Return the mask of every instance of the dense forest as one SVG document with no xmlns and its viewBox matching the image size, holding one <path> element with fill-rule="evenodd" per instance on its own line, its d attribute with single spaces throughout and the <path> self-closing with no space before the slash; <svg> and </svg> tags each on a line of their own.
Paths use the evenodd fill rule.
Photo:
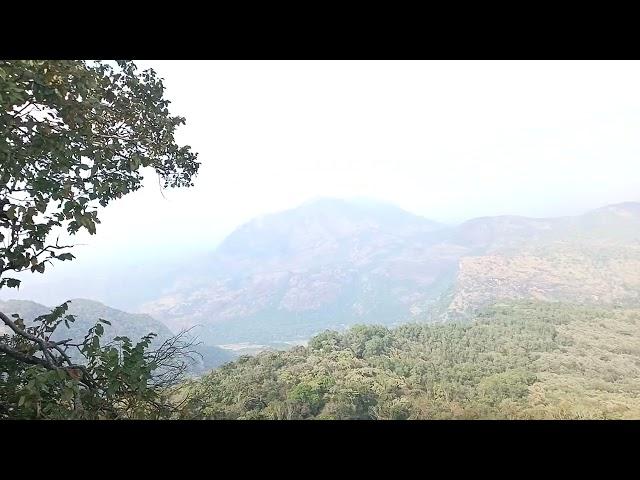
<svg viewBox="0 0 640 480">
<path fill-rule="evenodd" d="M 439 325 L 409 324 L 393 329 L 376 326 L 356 326 L 343 333 L 328 331 L 314 337 L 307 347 L 299 347 L 287 352 L 265 352 L 253 357 L 244 357 L 213 372 L 187 387 L 193 396 L 190 407 L 182 414 L 198 418 L 223 419 L 578 419 L 635 418 L 640 417 L 640 385 L 637 381 L 640 371 L 640 310 L 616 308 L 607 309 L 540 302 L 515 302 L 491 307 L 466 324 L 453 322 Z"/>
</svg>

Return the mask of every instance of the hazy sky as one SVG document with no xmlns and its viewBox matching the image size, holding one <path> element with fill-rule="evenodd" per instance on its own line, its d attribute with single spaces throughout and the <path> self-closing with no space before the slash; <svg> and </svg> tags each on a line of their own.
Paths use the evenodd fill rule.
<svg viewBox="0 0 640 480">
<path fill-rule="evenodd" d="M 438 221 L 455 222 L 477 216 L 508 214 L 539 216 L 574 214 L 609 203 L 640 199 L 640 62 L 433 61 L 429 62 L 309 61 L 140 61 L 139 67 L 152 67 L 163 77 L 172 112 L 186 117 L 188 123 L 179 130 L 178 139 L 198 152 L 203 165 L 192 189 L 160 193 L 155 178 L 150 178 L 147 187 L 110 205 L 101 215 L 103 223 L 77 254 L 76 269 L 108 261 L 121 252 L 147 259 L 160 251 L 190 252 L 213 247 L 234 227 L 256 215 L 289 208 L 317 196 L 367 196 L 390 202 Z"/>
<path fill-rule="evenodd" d="M 640 199 L 640 62 L 420 62 L 296 61 L 272 62 L 157 61 L 137 63 L 142 67 L 152 66 L 165 81 L 172 111 L 188 118 L 178 137 L 201 154 L 202 168 L 193 190 L 167 192 L 165 201 L 154 184 L 110 207 L 99 236 L 112 242 L 125 230 L 123 241 L 147 244 L 149 232 L 156 232 L 167 243 L 202 244 L 212 242 L 252 216 L 291 207 L 313 196 L 368 196 L 392 202 L 407 209 L 441 221 L 458 221 L 475 216 L 500 214 L 551 215 L 575 213 L 610 202 Z"/>
</svg>

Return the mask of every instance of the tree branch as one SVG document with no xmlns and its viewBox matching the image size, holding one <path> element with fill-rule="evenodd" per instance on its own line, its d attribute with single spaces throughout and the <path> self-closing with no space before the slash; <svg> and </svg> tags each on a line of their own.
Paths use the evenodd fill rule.
<svg viewBox="0 0 640 480">
<path fill-rule="evenodd" d="M 0 319 L 17 335 L 37 344 L 45 357 L 44 359 L 31 355 L 27 355 L 6 345 L 0 344 L 0 351 L 8 355 L 17 360 L 34 365 L 38 365 L 50 370 L 57 370 L 61 368 L 65 370 L 79 370 L 83 373 L 79 381 L 92 390 L 95 386 L 93 380 L 87 369 L 82 365 L 74 364 L 69 357 L 60 346 L 61 343 L 66 343 L 71 339 L 60 342 L 51 342 L 33 335 L 17 326 L 13 321 L 2 312 L 0 312 Z M 49 349 L 51 348 L 57 351 L 68 365 L 66 368 L 61 366 L 62 361 L 56 361 Z"/>
</svg>

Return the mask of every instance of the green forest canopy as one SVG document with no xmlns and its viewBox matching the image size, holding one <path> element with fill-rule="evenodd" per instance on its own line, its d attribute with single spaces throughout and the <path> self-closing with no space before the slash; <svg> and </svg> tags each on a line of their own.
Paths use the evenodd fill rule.
<svg viewBox="0 0 640 480">
<path fill-rule="evenodd" d="M 343 333 L 327 331 L 314 337 L 307 347 L 299 347 L 287 352 L 266 352 L 254 357 L 244 357 L 213 372 L 187 387 L 197 394 L 188 414 L 197 418 L 230 419 L 467 419 L 488 418 L 511 419 L 551 418 L 638 418 L 640 414 L 640 343 L 640 310 L 615 308 L 607 309 L 539 302 L 517 302 L 489 308 L 472 322 L 435 325 L 409 324 L 393 329 L 376 326 L 357 326 Z"/>
</svg>

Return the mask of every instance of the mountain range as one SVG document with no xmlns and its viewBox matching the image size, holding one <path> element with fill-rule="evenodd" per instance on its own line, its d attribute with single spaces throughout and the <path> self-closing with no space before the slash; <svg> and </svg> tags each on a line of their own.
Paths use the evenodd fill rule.
<svg viewBox="0 0 640 480">
<path fill-rule="evenodd" d="M 173 332 L 196 325 L 199 338 L 211 345 L 235 342 L 276 342 L 302 340 L 324 329 L 341 329 L 354 324 L 395 325 L 409 321 L 437 322 L 470 317 L 482 307 L 500 301 L 528 298 L 545 301 L 567 301 L 587 304 L 634 305 L 640 302 L 640 203 L 631 202 L 608 206 L 574 217 L 538 218 L 507 216 L 477 218 L 455 226 L 446 226 L 387 204 L 321 198 L 286 211 L 254 219 L 231 233 L 214 252 L 183 268 L 157 299 L 145 303 L 139 310 L 164 322 Z"/>
</svg>

